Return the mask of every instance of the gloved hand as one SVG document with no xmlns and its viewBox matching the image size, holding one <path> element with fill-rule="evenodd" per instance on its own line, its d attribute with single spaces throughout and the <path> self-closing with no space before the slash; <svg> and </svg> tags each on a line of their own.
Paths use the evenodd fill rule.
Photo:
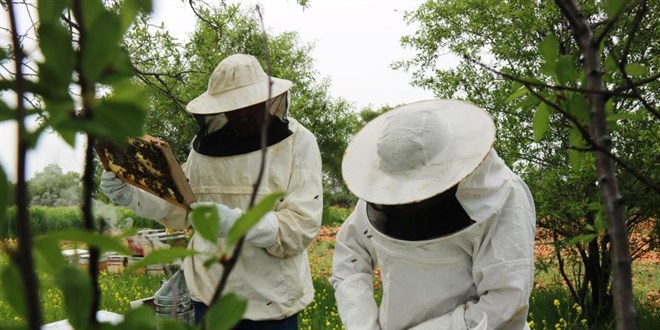
<svg viewBox="0 0 660 330">
<path fill-rule="evenodd" d="M 134 194 L 134 187 L 127 184 L 119 179 L 113 172 L 109 171 L 104 171 L 101 177 L 101 182 L 100 187 L 102 192 L 114 203 L 123 206 L 128 206 L 131 202 L 133 198 Z"/>
<path fill-rule="evenodd" d="M 246 242 L 258 247 L 266 248 L 271 246 L 274 244 L 279 226 L 277 220 L 275 213 L 271 211 L 267 213 L 264 217 L 248 231 L 245 237 Z M 244 212 L 240 209 L 236 208 L 230 208 L 223 204 L 211 202 L 196 202 L 191 204 L 190 205 L 191 209 L 201 206 L 211 206 L 215 207 L 220 218 L 220 228 L 219 237 L 226 237 L 230 229 Z"/>
</svg>

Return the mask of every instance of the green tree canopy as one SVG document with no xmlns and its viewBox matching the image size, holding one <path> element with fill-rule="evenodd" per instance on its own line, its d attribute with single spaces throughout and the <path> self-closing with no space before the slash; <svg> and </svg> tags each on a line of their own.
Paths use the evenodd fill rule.
<svg viewBox="0 0 660 330">
<path fill-rule="evenodd" d="M 79 204 L 82 191 L 82 187 L 80 175 L 75 172 L 71 172 L 63 173 L 62 169 L 56 164 L 49 164 L 40 172 L 35 173 L 34 177 L 28 182 L 28 185 L 31 205 L 53 206 L 67 206 Z"/>
</svg>

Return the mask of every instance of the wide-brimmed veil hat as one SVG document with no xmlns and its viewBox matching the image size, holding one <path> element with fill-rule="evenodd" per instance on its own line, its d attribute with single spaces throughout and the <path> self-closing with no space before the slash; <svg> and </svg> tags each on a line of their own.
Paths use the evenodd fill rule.
<svg viewBox="0 0 660 330">
<path fill-rule="evenodd" d="M 209 79 L 207 90 L 202 94 L 187 104 L 186 110 L 193 114 L 216 114 L 235 110 L 266 101 L 283 93 L 290 89 L 292 85 L 291 81 L 274 77 L 270 77 L 265 73 L 258 60 L 253 55 L 235 54 L 224 59 L 215 68 Z"/>
<path fill-rule="evenodd" d="M 379 116 L 371 121 L 356 134 L 348 145 L 343 159 L 342 168 L 343 177 L 350 191 L 358 197 L 374 204 L 395 205 L 416 202 L 432 197 L 454 186 L 476 169 L 489 153 L 495 140 L 495 126 L 489 114 L 482 109 L 469 103 L 455 100 L 443 100 L 437 99 L 417 102 L 398 107 Z"/>
</svg>

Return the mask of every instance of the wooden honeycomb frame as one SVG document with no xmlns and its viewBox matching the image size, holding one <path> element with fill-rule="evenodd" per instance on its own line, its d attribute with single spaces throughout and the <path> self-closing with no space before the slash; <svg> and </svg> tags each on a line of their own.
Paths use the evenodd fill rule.
<svg viewBox="0 0 660 330">
<path fill-rule="evenodd" d="M 129 138 L 124 149 L 104 141 L 98 141 L 94 147 L 105 169 L 114 172 L 120 180 L 144 190 L 185 209 L 189 209 L 189 205 L 195 201 L 195 197 L 182 170 L 169 145 L 164 141 L 149 135 L 145 135 L 139 138 Z"/>
</svg>

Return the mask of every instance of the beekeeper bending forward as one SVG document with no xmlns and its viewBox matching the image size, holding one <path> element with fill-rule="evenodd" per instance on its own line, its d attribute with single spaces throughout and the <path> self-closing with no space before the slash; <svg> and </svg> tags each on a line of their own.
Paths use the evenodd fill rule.
<svg viewBox="0 0 660 330">
<path fill-rule="evenodd" d="M 258 199 L 275 192 L 282 192 L 286 195 L 260 222 L 248 231 L 238 262 L 229 277 L 226 289 L 247 299 L 249 304 L 243 320 L 235 329 L 297 329 L 297 314 L 313 300 L 314 292 L 306 249 L 320 230 L 322 210 L 321 158 L 316 140 L 312 133 L 292 118 L 287 117 L 290 81 L 276 78 L 268 78 L 257 59 L 251 55 L 237 54 L 228 57 L 219 63 L 210 77 L 207 91 L 187 104 L 187 111 L 195 116 L 200 128 L 192 143 L 192 149 L 182 168 L 198 201 L 190 206 L 209 205 L 215 206 L 221 219 L 220 238 L 225 237 L 229 229 L 243 212 L 247 210 L 261 167 L 261 125 L 268 124 L 267 149 L 267 162 L 257 194 Z M 155 219 L 170 228 L 185 229 L 189 224 L 185 211 L 117 179 L 112 172 L 105 172 L 102 178 L 101 189 L 113 202 L 129 207 L 142 216 Z M 193 299 L 196 321 L 200 321 L 212 299 L 222 273 L 222 265 L 215 264 L 209 268 L 204 267 L 204 254 L 184 259 L 183 268 L 187 285 Z M 196 233 L 190 242 L 190 248 L 200 251 L 216 252 L 216 247 Z M 267 108 L 271 110 L 266 123 L 263 115 Z"/>
<path fill-rule="evenodd" d="M 449 100 L 428 100 L 398 107 L 374 119 L 357 134 L 346 150 L 342 166 L 343 176 L 348 187 L 360 200 L 338 233 L 330 281 L 334 288 L 340 316 L 347 330 L 381 329 L 385 330 L 412 329 L 527 329 L 528 302 L 532 288 L 534 271 L 533 247 L 534 243 L 535 211 L 532 197 L 525 183 L 507 167 L 492 148 L 495 140 L 495 127 L 489 115 L 481 109 L 465 102 Z M 376 266 L 380 268 L 383 293 L 380 306 L 374 300 L 373 277 Z"/>
</svg>

